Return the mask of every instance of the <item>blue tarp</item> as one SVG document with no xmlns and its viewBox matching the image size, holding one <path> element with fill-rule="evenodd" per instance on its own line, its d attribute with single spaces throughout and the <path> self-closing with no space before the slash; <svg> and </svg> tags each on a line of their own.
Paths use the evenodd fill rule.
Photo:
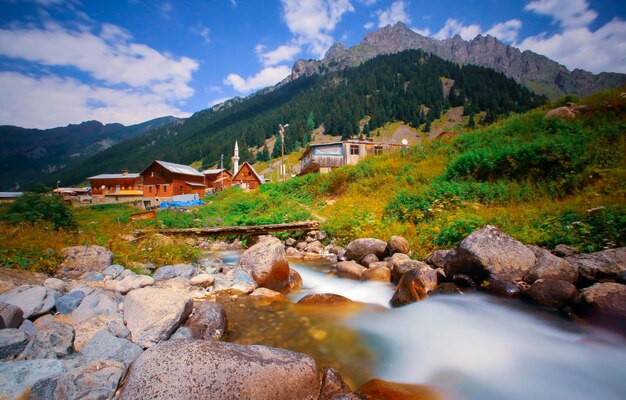
<svg viewBox="0 0 626 400">
<path fill-rule="evenodd" d="M 185 202 L 177 201 L 162 202 L 159 207 L 162 209 L 171 208 L 184 207 L 188 207 L 197 206 L 205 204 L 203 201 L 197 200 L 194 200 Z"/>
</svg>

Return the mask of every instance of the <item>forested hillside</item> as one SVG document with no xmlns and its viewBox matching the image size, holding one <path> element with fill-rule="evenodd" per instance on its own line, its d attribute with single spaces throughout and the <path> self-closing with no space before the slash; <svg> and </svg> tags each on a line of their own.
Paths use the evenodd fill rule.
<svg viewBox="0 0 626 400">
<path fill-rule="evenodd" d="M 364 128 L 365 133 L 372 131 L 389 121 L 401 120 L 416 128 L 440 117 L 442 111 L 451 106 L 464 105 L 469 116 L 484 110 L 486 122 L 493 121 L 499 115 L 531 109 L 543 103 L 546 98 L 534 94 L 511 79 L 490 69 L 472 66 L 461 66 L 418 50 L 410 50 L 401 53 L 376 57 L 355 68 L 301 78 L 270 90 L 262 91 L 241 101 L 233 101 L 229 106 L 201 111 L 191 117 L 146 133 L 119 144 L 77 165 L 59 177 L 68 182 L 79 182 L 91 174 L 117 171 L 123 168 L 139 170 L 156 158 L 186 164 L 201 159 L 205 165 L 215 163 L 223 153 L 226 160 L 231 156 L 234 141 L 238 140 L 242 161 L 252 159 L 247 147 L 261 147 L 266 139 L 276 134 L 278 124 L 291 124 L 286 131 L 285 146 L 287 151 L 308 142 L 312 116 L 314 126 L 324 125 L 326 133 L 346 137 L 360 133 L 359 121 L 369 115 L 369 122 Z M 444 97 L 442 77 L 454 81 L 449 98 Z"/>
</svg>

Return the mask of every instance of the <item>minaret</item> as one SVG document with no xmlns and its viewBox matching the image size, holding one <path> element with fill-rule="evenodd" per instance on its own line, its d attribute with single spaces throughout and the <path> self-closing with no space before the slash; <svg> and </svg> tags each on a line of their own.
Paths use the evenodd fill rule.
<svg viewBox="0 0 626 400">
<path fill-rule="evenodd" d="M 232 158 L 233 172 L 233 176 L 236 175 L 239 169 L 239 154 L 238 145 L 237 141 L 236 141 L 234 149 L 234 154 Z"/>
</svg>

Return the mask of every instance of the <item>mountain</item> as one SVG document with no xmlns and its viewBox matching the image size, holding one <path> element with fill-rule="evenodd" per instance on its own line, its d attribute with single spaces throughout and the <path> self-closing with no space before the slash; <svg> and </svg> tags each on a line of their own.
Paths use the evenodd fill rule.
<svg viewBox="0 0 626 400">
<path fill-rule="evenodd" d="M 103 124 L 97 121 L 92 121 L 44 130 L 23 128 L 14 126 L 0 126 L 0 190 L 15 190 L 29 186 L 35 182 L 46 180 L 48 176 L 125 140 L 148 131 L 177 120 L 177 118 L 169 116 L 159 118 L 132 126 L 125 126 L 119 123 Z"/>
<path fill-rule="evenodd" d="M 567 94 L 586 95 L 602 89 L 617 87 L 626 84 L 626 74 L 604 72 L 597 75 L 580 69 L 570 71 L 564 66 L 546 57 L 527 50 L 523 52 L 516 48 L 505 44 L 490 35 L 484 36 L 480 35 L 469 41 L 463 40 L 459 35 L 443 40 L 425 37 L 411 30 L 400 22 L 393 26 L 389 25 L 366 35 L 363 41 L 354 47 L 347 48 L 341 43 L 334 44 L 327 52 L 322 60 L 296 61 L 291 74 L 285 82 L 305 76 L 356 66 L 376 56 L 395 53 L 410 49 L 419 49 L 436 55 L 442 58 L 462 65 L 469 64 L 491 68 L 508 76 L 539 94 L 554 98 Z"/>
</svg>

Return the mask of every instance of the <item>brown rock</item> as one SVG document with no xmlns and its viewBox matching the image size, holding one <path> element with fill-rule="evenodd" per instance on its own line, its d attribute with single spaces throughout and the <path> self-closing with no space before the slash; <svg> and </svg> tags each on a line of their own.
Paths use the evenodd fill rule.
<svg viewBox="0 0 626 400">
<path fill-rule="evenodd" d="M 573 300 L 573 305 L 577 313 L 586 318 L 594 319 L 613 318 L 620 319 L 622 324 L 626 324 L 626 285 L 622 284 L 609 282 L 610 283 L 597 283 L 590 287 L 580 290 Z"/>
<path fill-rule="evenodd" d="M 410 246 L 408 241 L 404 238 L 400 236 L 392 236 L 388 243 L 386 248 L 389 255 L 394 255 L 392 254 L 399 253 L 408 254 L 410 250 Z"/>
<path fill-rule="evenodd" d="M 289 258 L 294 258 L 299 259 L 303 258 L 304 254 L 300 251 L 299 252 L 296 248 L 290 247 L 288 247 L 285 251 L 286 256 Z"/>
<path fill-rule="evenodd" d="M 345 305 L 353 303 L 352 300 L 340 295 L 329 293 L 324 293 L 320 294 L 310 294 L 303 297 L 296 304 L 303 305 L 319 305 L 328 306 Z"/>
<path fill-rule="evenodd" d="M 575 255 L 579 253 L 578 249 L 574 248 L 574 247 L 563 244 L 559 244 L 552 250 L 552 254 L 553 254 L 559 257 L 565 257 Z"/>
<path fill-rule="evenodd" d="M 299 273 L 295 270 L 290 268 L 289 271 L 289 290 L 292 291 L 299 290 L 302 285 L 302 278 Z"/>
<path fill-rule="evenodd" d="M 545 250 L 535 246 L 528 246 L 535 255 L 536 257 L 536 261 L 534 265 L 524 277 L 524 281 L 531 284 L 539 279 L 552 279 L 570 282 L 576 282 L 578 278 L 578 270 L 574 267 L 566 260 L 556 256 Z"/>
<path fill-rule="evenodd" d="M 459 294 L 463 294 L 463 290 L 457 285 L 454 283 L 449 282 L 445 282 L 440 284 L 429 294 L 434 295 L 446 295 Z"/>
<path fill-rule="evenodd" d="M 443 399 L 444 397 L 439 391 L 434 388 L 428 386 L 422 385 L 400 384 L 400 383 L 389 382 L 378 379 L 372 379 L 361 386 L 357 391 L 364 394 L 375 400 L 428 400 Z"/>
<path fill-rule="evenodd" d="M 520 287 L 515 283 L 497 279 L 490 276 L 489 278 L 481 282 L 480 287 L 481 289 L 499 296 L 514 298 L 519 296 L 521 292 Z"/>
<path fill-rule="evenodd" d="M 423 266 L 412 269 L 403 275 L 401 278 L 397 288 L 390 302 L 392 306 L 396 307 L 418 301 L 422 300 L 428 297 L 427 293 L 435 289 L 437 285 L 437 272 L 425 264 Z"/>
<path fill-rule="evenodd" d="M 547 112 L 545 118 L 548 119 L 554 119 L 558 118 L 560 119 L 569 120 L 574 119 L 576 114 L 574 112 L 571 108 L 566 106 L 562 106 L 551 110 Z"/>
<path fill-rule="evenodd" d="M 264 287 L 281 292 L 288 290 L 289 286 L 289 265 L 285 254 L 284 247 L 280 240 L 272 237 L 261 242 L 251 247 L 242 254 L 238 264 L 245 270 L 247 270 L 260 287 Z"/>
<path fill-rule="evenodd" d="M 363 239 L 358 239 L 350 243 L 347 248 L 346 257 L 351 260 L 361 263 L 364 257 L 370 254 L 376 255 L 379 259 L 383 259 L 385 257 L 387 245 L 384 241 L 372 238 L 361 238 Z"/>
<path fill-rule="evenodd" d="M 570 256 L 565 258 L 574 268 L 578 269 L 579 275 L 579 284 L 588 285 L 597 282 L 617 282 L 622 281 L 626 268 L 626 247 L 611 249 L 593 253 Z"/>
<path fill-rule="evenodd" d="M 386 262 L 379 262 L 371 264 L 370 263 L 370 267 L 362 272 L 361 279 L 364 280 L 373 281 L 390 282 L 391 278 L 391 271 L 388 267 Z"/>
<path fill-rule="evenodd" d="M 528 292 L 528 295 L 537 303 L 543 306 L 554 308 L 561 308 L 568 302 L 570 298 L 576 294 L 576 287 L 571 283 L 566 281 L 546 278 L 548 279 L 540 279 L 534 282 Z"/>
<path fill-rule="evenodd" d="M 185 324 L 186 327 L 190 329 L 191 337 L 196 339 L 221 340 L 226 336 L 227 326 L 227 318 L 225 310 L 219 303 L 210 301 L 205 301 L 194 304 L 194 308 L 192 313 Z"/>
<path fill-rule="evenodd" d="M 320 392 L 320 385 L 316 362 L 307 355 L 286 350 L 256 345 L 248 346 L 216 341 L 182 339 L 160 343 L 144 352 L 132 365 L 124 386 L 120 395 L 120 400 L 135 399 L 156 399 L 170 400 L 175 399 L 198 400 L 249 399 L 300 400 L 317 399 Z"/>
<path fill-rule="evenodd" d="M 256 304 L 270 304 L 276 302 L 288 302 L 291 300 L 281 293 L 265 288 L 258 288 L 252 292 L 249 296 L 252 299 L 258 303 Z"/>
<path fill-rule="evenodd" d="M 3 328 L 19 328 L 24 320 L 23 312 L 21 308 L 12 304 L 6 303 L 0 301 L 0 322 L 3 326 Z"/>
<path fill-rule="evenodd" d="M 399 282 L 402 276 L 406 273 L 414 269 L 419 268 L 425 268 L 432 269 L 428 265 L 422 262 L 414 260 L 402 260 L 398 262 L 393 262 L 391 270 L 391 277 L 393 282 Z"/>
<path fill-rule="evenodd" d="M 361 264 L 367 268 L 369 268 L 371 263 L 376 263 L 380 261 L 377 256 L 373 254 L 368 254 L 370 255 L 365 256 L 362 261 Z"/>
<path fill-rule="evenodd" d="M 361 275 L 366 269 L 365 267 L 353 261 L 346 261 L 337 263 L 336 269 L 337 271 L 337 275 L 342 278 L 346 278 L 350 279 L 361 280 Z"/>
<path fill-rule="evenodd" d="M 332 368 L 328 368 L 324 373 L 322 380 L 320 395 L 319 400 L 328 400 L 332 399 L 334 395 L 341 394 L 347 394 L 351 392 L 350 388 L 344 381 L 339 372 Z"/>
<path fill-rule="evenodd" d="M 427 258 L 426 257 L 425 262 L 435 268 L 444 268 L 445 266 L 445 259 L 448 254 L 451 250 L 436 250 L 429 254 Z"/>
<path fill-rule="evenodd" d="M 79 246 L 69 247 L 61 249 L 61 253 L 65 258 L 60 267 L 59 276 L 66 277 L 75 278 L 87 272 L 101 272 L 113 263 L 113 255 L 110 250 L 101 246 L 91 245 L 89 246 Z"/>
<path fill-rule="evenodd" d="M 43 285 L 44 282 L 49 276 L 45 274 L 41 273 L 18 269 L 0 267 L 0 295 L 19 286 L 28 285 Z"/>
</svg>

